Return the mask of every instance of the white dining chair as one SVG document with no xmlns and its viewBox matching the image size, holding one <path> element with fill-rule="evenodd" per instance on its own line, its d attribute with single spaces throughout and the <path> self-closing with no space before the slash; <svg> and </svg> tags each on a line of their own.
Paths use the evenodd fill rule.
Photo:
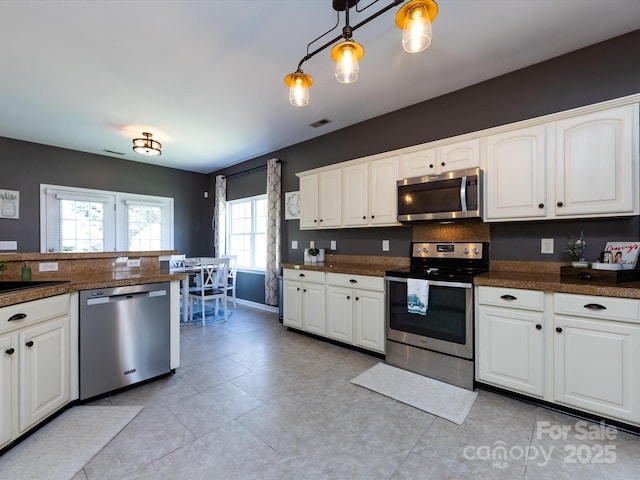
<svg viewBox="0 0 640 480">
<path fill-rule="evenodd" d="M 227 290 L 219 286 L 227 283 L 229 260 L 222 258 L 202 258 L 200 268 L 198 279 L 198 285 L 190 290 L 189 295 L 190 321 L 193 322 L 194 301 L 199 300 L 201 305 L 202 321 L 203 326 L 206 324 L 205 319 L 205 303 L 210 300 L 214 300 L 214 315 L 218 310 L 218 301 L 221 301 L 223 310 L 224 322 L 226 322 L 228 317 L 227 310 Z"/>
<path fill-rule="evenodd" d="M 226 287 L 227 292 L 231 292 L 231 296 L 233 300 L 233 305 L 236 309 L 236 285 L 237 263 L 237 255 L 222 255 L 221 259 L 222 258 L 229 258 L 229 267 L 228 278 L 227 282 Z"/>
</svg>

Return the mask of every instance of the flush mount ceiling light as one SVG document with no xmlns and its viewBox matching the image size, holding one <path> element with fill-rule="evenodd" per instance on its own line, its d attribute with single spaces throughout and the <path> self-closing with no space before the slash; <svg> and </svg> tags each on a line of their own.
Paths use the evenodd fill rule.
<svg viewBox="0 0 640 480">
<path fill-rule="evenodd" d="M 133 150 L 137 153 L 147 156 L 157 156 L 161 155 L 161 144 L 158 142 L 151 139 L 153 135 L 147 132 L 143 132 L 142 134 L 146 138 L 137 138 L 133 140 Z"/>
<path fill-rule="evenodd" d="M 358 43 L 352 40 L 352 32 L 398 5 L 405 3 L 405 0 L 394 0 L 355 26 L 349 26 L 349 10 L 354 7 L 358 13 L 380 1 L 374 0 L 359 10 L 357 6 L 360 0 L 332 0 L 333 8 L 337 13 L 337 25 L 311 42 L 307 46 L 307 53 L 299 63 L 296 71 L 287 75 L 284 79 L 285 84 L 290 88 L 289 99 L 290 103 L 295 106 L 306 106 L 309 102 L 309 88 L 313 83 L 312 77 L 301 69 L 302 64 L 317 54 L 339 41 L 331 50 L 331 57 L 336 63 L 335 75 L 337 80 L 342 83 L 353 83 L 358 79 L 359 71 L 359 62 L 364 54 L 364 48 Z M 396 16 L 396 25 L 403 30 L 402 43 L 404 50 L 410 53 L 417 53 L 427 48 L 431 44 L 432 32 L 431 24 L 438 12 L 438 6 L 434 0 L 411 0 L 401 7 Z M 341 34 L 326 43 L 310 53 L 311 45 L 323 38 L 338 27 L 341 11 L 345 11 L 345 24 Z"/>
</svg>

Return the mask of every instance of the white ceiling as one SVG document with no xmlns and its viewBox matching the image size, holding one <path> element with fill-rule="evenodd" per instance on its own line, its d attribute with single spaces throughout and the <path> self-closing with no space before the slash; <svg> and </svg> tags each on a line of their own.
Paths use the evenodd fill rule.
<svg viewBox="0 0 640 480">
<path fill-rule="evenodd" d="M 302 68 L 315 79 L 308 108 L 290 107 L 283 76 L 295 70 L 309 42 L 335 25 L 336 15 L 329 0 L 211 0 L 207 1 L 97 0 L 92 1 L 32 0 L 1 0 L 0 5 L 0 136 L 204 173 L 208 173 L 461 88 L 640 28 L 640 0 L 439 0 L 439 14 L 434 23 L 432 47 L 419 54 L 405 54 L 400 45 L 401 32 L 393 22 L 397 7 L 354 32 L 354 39 L 364 45 L 365 55 L 361 62 L 360 80 L 347 86 L 336 82 L 328 50 L 313 57 Z M 144 157 L 132 152 L 132 140 L 144 131 L 150 131 L 163 145 L 162 157 Z M 360 14 L 351 11 L 352 26 L 391 1 L 383 0 Z M 314 130 L 308 124 L 326 117 L 332 122 Z M 637 61 L 638 51 L 630 53 L 630 61 Z M 110 154 L 105 149 L 125 154 Z"/>
</svg>

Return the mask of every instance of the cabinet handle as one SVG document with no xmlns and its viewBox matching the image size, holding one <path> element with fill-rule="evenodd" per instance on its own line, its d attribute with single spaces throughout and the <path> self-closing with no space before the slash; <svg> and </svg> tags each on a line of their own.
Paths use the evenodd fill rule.
<svg viewBox="0 0 640 480">
<path fill-rule="evenodd" d="M 15 314 L 8 319 L 8 321 L 14 321 L 23 319 L 27 317 L 27 314 L 23 313 L 18 313 L 16 314 Z"/>
<path fill-rule="evenodd" d="M 564 206 L 563 205 L 563 202 L 557 202 L 557 206 L 560 207 Z"/>
<path fill-rule="evenodd" d="M 34 342 L 30 340 L 31 341 L 26 342 L 25 345 L 30 348 L 31 347 L 34 345 Z"/>
<path fill-rule="evenodd" d="M 593 275 L 590 273 L 581 273 L 577 275 L 577 278 L 583 280 L 589 280 L 593 279 Z"/>
<path fill-rule="evenodd" d="M 542 329 L 542 325 L 538 324 L 537 323 L 535 327 L 537 330 L 541 330 Z"/>
<path fill-rule="evenodd" d="M 357 280 L 353 279 L 350 279 L 349 282 L 353 284 L 357 283 Z"/>
<path fill-rule="evenodd" d="M 584 309 L 585 308 L 592 310 L 602 310 L 606 309 L 606 307 L 600 304 L 597 304 L 592 303 L 584 305 Z"/>
<path fill-rule="evenodd" d="M 544 204 L 542 203 L 541 202 L 538 206 L 538 208 L 542 209 L 544 208 Z"/>
<path fill-rule="evenodd" d="M 556 327 L 556 332 L 561 333 L 562 333 L 563 329 L 560 327 Z"/>
<path fill-rule="evenodd" d="M 304 273 L 300 273 L 299 276 L 300 277 L 305 277 L 305 274 Z"/>
<path fill-rule="evenodd" d="M 12 355 L 15 351 L 15 349 L 13 348 L 9 348 L 4 352 L 8 355 Z"/>
<path fill-rule="evenodd" d="M 509 301 L 517 300 L 517 297 L 513 296 L 514 295 L 505 294 L 500 297 L 501 299 Z"/>
</svg>

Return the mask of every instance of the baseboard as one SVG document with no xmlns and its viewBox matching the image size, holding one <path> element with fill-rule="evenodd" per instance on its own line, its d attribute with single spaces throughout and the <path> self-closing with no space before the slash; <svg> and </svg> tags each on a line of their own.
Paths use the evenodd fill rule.
<svg viewBox="0 0 640 480">
<path fill-rule="evenodd" d="M 263 310 L 275 313 L 279 312 L 277 305 L 276 307 L 256 302 L 254 302 L 244 299 L 236 298 L 236 302 L 240 304 L 249 306 Z M 229 296 L 228 303 L 228 307 L 234 301 Z"/>
</svg>

